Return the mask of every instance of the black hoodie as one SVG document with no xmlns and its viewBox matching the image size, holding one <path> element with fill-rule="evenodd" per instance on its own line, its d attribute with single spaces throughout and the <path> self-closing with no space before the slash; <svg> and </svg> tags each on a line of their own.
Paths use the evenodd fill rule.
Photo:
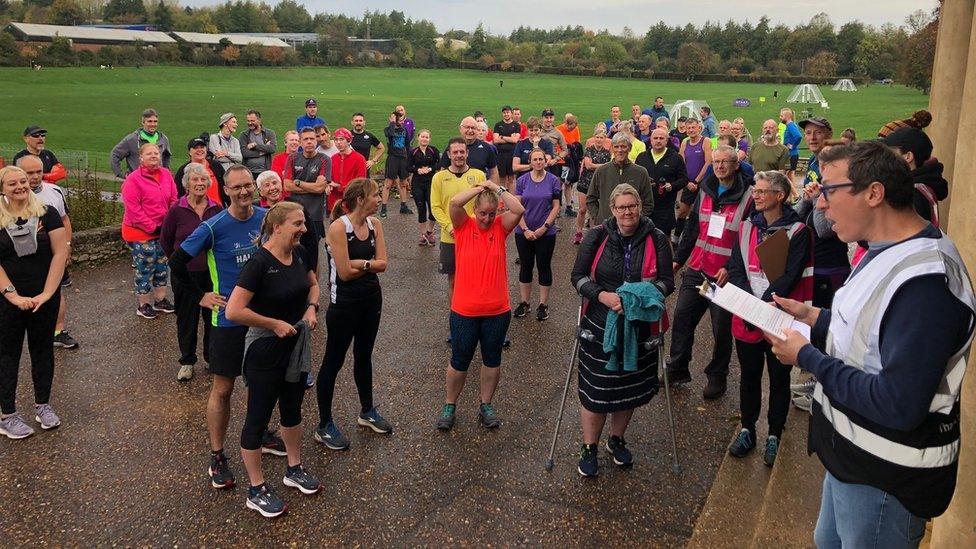
<svg viewBox="0 0 976 549">
<path fill-rule="evenodd" d="M 924 184 L 930 188 L 938 201 L 946 200 L 949 191 L 948 182 L 943 176 L 944 165 L 933 158 L 916 168 L 912 173 L 913 184 Z M 924 195 L 916 189 L 914 192 L 913 202 L 916 212 L 926 220 L 931 222 L 931 208 L 930 204 Z"/>
</svg>

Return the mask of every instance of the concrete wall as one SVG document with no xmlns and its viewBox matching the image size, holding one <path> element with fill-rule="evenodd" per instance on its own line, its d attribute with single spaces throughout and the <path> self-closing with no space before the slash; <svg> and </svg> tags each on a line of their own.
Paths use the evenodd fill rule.
<svg viewBox="0 0 976 549">
<path fill-rule="evenodd" d="M 976 200 L 976 186 L 968 179 L 976 170 L 976 155 L 972 154 L 971 132 L 976 126 L 976 57 L 976 24 L 973 0 L 945 0 L 942 7 L 930 103 L 933 120 L 929 133 L 935 146 L 934 152 L 946 165 L 946 177 L 952 184 L 950 192 L 951 206 L 947 200 L 942 207 L 943 218 L 948 218 L 948 233 L 954 240 L 972 274 L 976 272 L 976 217 L 972 213 Z M 976 547 L 976 355 L 972 355 L 962 391 L 962 446 L 959 463 L 958 483 L 951 506 L 945 514 L 934 521 L 931 548 Z"/>
</svg>

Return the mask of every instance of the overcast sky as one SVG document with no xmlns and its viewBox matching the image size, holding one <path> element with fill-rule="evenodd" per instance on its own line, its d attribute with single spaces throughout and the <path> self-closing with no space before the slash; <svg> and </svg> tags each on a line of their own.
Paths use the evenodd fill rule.
<svg viewBox="0 0 976 549">
<path fill-rule="evenodd" d="M 343 13 L 360 17 L 366 9 L 386 12 L 396 9 L 405 12 L 408 17 L 432 20 L 441 32 L 451 29 L 473 30 L 480 20 L 494 34 L 507 34 L 520 25 L 544 28 L 576 24 L 594 30 L 607 29 L 618 34 L 627 24 L 639 35 L 645 34 L 647 28 L 661 20 L 672 25 L 683 25 L 689 22 L 698 25 L 707 21 L 747 20 L 755 22 L 765 14 L 775 23 L 783 23 L 790 26 L 807 22 L 812 15 L 822 11 L 828 13 L 837 27 L 854 19 L 876 26 L 886 23 L 902 24 L 908 14 L 918 9 L 930 10 L 938 5 L 938 0 L 722 0 L 421 0 L 298 0 L 311 12 Z M 217 4 L 217 0 L 183 0 L 194 6 Z M 263 0 L 272 4 L 277 0 Z"/>
</svg>

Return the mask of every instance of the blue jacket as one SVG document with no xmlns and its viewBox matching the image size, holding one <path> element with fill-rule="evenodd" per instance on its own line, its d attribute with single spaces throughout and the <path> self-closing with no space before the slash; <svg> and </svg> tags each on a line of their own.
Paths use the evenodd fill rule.
<svg viewBox="0 0 976 549">
<path fill-rule="evenodd" d="M 787 124 L 784 134 L 784 143 L 790 150 L 790 156 L 795 157 L 799 157 L 799 148 L 803 135 L 796 123 L 791 121 L 791 122 Z"/>
<path fill-rule="evenodd" d="M 327 125 L 323 118 L 317 117 L 310 117 L 306 115 L 299 116 L 296 120 L 295 130 L 300 132 L 303 128 L 308 127 L 313 128 L 318 125 Z"/>
</svg>

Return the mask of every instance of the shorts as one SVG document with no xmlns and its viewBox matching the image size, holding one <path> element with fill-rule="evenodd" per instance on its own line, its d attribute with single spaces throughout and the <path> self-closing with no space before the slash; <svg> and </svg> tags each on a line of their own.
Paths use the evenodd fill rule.
<svg viewBox="0 0 976 549">
<path fill-rule="evenodd" d="M 385 166 L 385 178 L 393 180 L 399 179 L 402 180 L 406 180 L 409 174 L 408 168 L 409 164 L 409 160 L 407 157 L 389 156 L 388 155 Z"/>
<path fill-rule="evenodd" d="M 795 171 L 797 167 L 799 158 L 798 156 L 790 156 L 789 171 Z"/>
<path fill-rule="evenodd" d="M 499 177 L 504 177 L 516 175 L 515 171 L 513 169 L 513 154 L 511 151 L 507 152 L 499 150 L 497 154 L 497 166 Z"/>
<path fill-rule="evenodd" d="M 232 378 L 241 376 L 244 356 L 245 338 L 248 330 L 247 326 L 234 326 L 226 327 L 212 326 L 210 333 L 210 364 L 209 369 L 211 374 Z"/>
<path fill-rule="evenodd" d="M 457 371 L 466 372 L 474 356 L 476 347 L 480 344 L 483 366 L 490 368 L 498 368 L 501 364 L 502 352 L 504 340 L 511 320 L 511 312 L 507 311 L 498 315 L 474 317 L 463 316 L 453 311 L 450 314 L 450 329 L 452 345 L 451 368 Z"/>
<path fill-rule="evenodd" d="M 438 272 L 441 274 L 451 275 L 455 274 L 455 243 L 450 243 L 440 242 L 439 255 L 439 267 Z"/>
</svg>

